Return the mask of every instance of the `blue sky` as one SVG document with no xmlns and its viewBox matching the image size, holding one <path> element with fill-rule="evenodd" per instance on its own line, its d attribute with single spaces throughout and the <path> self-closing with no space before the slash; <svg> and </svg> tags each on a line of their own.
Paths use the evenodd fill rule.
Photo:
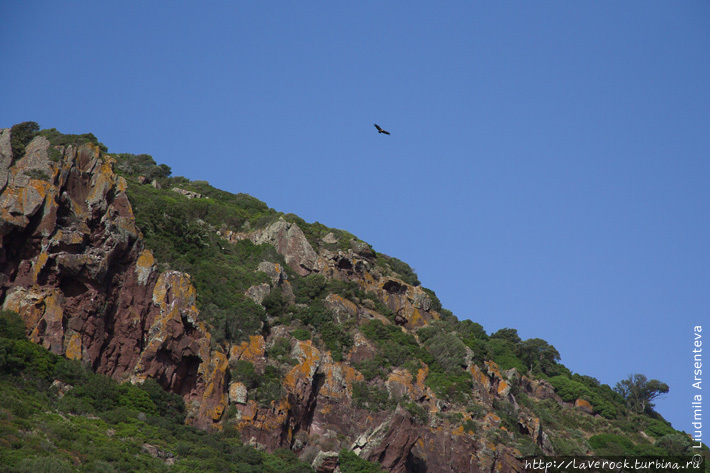
<svg viewBox="0 0 710 473">
<path fill-rule="evenodd" d="M 489 334 L 505 327 L 517 328 L 522 338 L 544 338 L 558 349 L 566 367 L 611 385 L 634 372 L 669 383 L 671 390 L 656 406 L 676 428 L 690 430 L 693 326 L 710 321 L 710 3 L 702 1 L 668 2 L 198 2 L 4 2 L 0 23 L 2 73 L 0 77 L 0 127 L 29 120 L 66 133 L 93 133 L 114 152 L 146 153 L 171 167 L 174 175 L 206 180 L 221 190 L 250 193 L 277 210 L 350 231 L 380 251 L 407 261 L 450 311 L 482 324 Z M 389 136 L 376 134 L 374 121 L 393 133 Z M 703 332 L 710 341 L 710 323 Z"/>
</svg>

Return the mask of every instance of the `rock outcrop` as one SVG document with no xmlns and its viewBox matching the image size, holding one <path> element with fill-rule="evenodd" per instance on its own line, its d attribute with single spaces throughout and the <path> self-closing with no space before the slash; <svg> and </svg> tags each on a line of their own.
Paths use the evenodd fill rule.
<svg viewBox="0 0 710 473">
<path fill-rule="evenodd" d="M 514 384 L 533 398 L 558 400 L 550 383 L 518 376 L 516 372 L 501 372 L 496 363 L 472 364 L 470 352 L 467 359 L 473 397 L 487 415 L 475 418 L 470 412 L 439 399 L 426 382 L 431 373 L 425 363 L 418 369 L 393 368 L 375 389 L 401 401 L 395 410 L 368 411 L 355 398 L 355 388 L 368 385 L 356 365 L 374 359 L 378 348 L 357 331 L 352 344 L 338 357 L 312 340 L 295 339 L 284 327 L 271 327 L 239 344 L 215 343 L 196 306 L 197 295 L 190 275 L 175 271 L 158 271 L 158 262 L 145 246 L 127 195 L 127 181 L 113 172 L 113 159 L 91 143 L 70 147 L 53 146 L 43 137 L 34 138 L 21 158 L 12 156 L 9 130 L 0 130 L 0 305 L 22 315 L 30 339 L 54 352 L 79 361 L 120 381 L 139 383 L 151 378 L 186 400 L 187 422 L 204 429 L 238 428 L 242 441 L 271 450 L 285 447 L 313 460 L 316 471 L 337 471 L 337 451 L 346 447 L 393 472 L 435 471 L 439 472 L 520 471 L 515 449 L 490 442 L 491 432 L 504 439 L 512 435 L 493 411 L 494 400 L 510 403 L 518 420 L 516 428 L 544 451 L 550 446 L 539 420 L 517 404 L 511 390 Z M 331 231 L 321 239 L 325 246 L 316 251 L 298 225 L 282 218 L 261 229 L 241 233 L 223 229 L 216 233 L 230 243 L 249 238 L 253 243 L 272 245 L 294 273 L 302 276 L 317 273 L 328 279 L 348 281 L 376 299 L 350 299 L 331 292 L 322 301 L 338 326 L 351 327 L 374 319 L 416 337 L 416 330 L 441 318 L 427 292 L 378 267 L 372 250 L 364 243 L 352 240 L 347 250 L 335 250 L 338 239 Z M 288 364 L 279 395 L 269 402 L 260 402 L 248 385 L 233 377 L 232 369 L 246 361 L 261 373 L 274 364 L 268 353 L 279 340 Z M 289 301 L 294 297 L 284 266 L 266 261 L 257 268 L 268 277 L 246 291 L 247 297 L 260 304 L 277 286 Z M 159 457 L 163 452 L 147 443 L 145 448 Z M 201 198 L 195 192 L 176 190 L 189 198 Z M 577 404 L 582 413 L 590 410 L 582 399 Z M 393 314 L 386 318 L 383 306 Z"/>
<path fill-rule="evenodd" d="M 195 308 L 195 292 L 188 275 L 172 272 L 160 274 L 151 252 L 145 249 L 126 194 L 126 181 L 113 172 L 111 159 L 101 155 L 99 148 L 91 142 L 78 147 L 56 147 L 61 159 L 55 161 L 49 158 L 50 143 L 42 136 L 32 140 L 21 159 L 13 159 L 9 145 L 9 130 L 1 130 L 0 139 L 0 175 L 5 182 L 0 199 L 0 299 L 3 308 L 19 312 L 25 321 L 30 339 L 57 354 L 80 360 L 98 372 L 122 380 L 140 381 L 148 377 L 155 378 L 165 388 L 183 395 L 191 406 L 190 419 L 194 424 L 205 427 L 219 419 L 227 401 L 223 387 L 226 370 L 226 357 L 210 350 L 210 337 Z"/>
</svg>

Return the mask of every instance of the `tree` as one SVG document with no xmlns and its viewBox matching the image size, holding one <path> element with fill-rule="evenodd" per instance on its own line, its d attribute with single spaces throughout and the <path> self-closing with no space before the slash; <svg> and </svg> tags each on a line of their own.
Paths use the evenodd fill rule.
<svg viewBox="0 0 710 473">
<path fill-rule="evenodd" d="M 654 405 L 651 401 L 655 399 L 661 395 L 669 392 L 669 388 L 667 384 L 655 379 L 649 381 L 645 375 L 641 374 L 634 374 L 617 383 L 614 390 L 622 396 L 631 410 L 639 414 L 647 412 L 652 412 Z"/>
<path fill-rule="evenodd" d="M 36 122 L 28 121 L 13 125 L 10 132 L 12 152 L 14 159 L 20 159 L 25 153 L 26 145 L 34 138 L 40 127 Z"/>
<path fill-rule="evenodd" d="M 544 373 L 548 373 L 553 366 L 560 360 L 560 354 L 554 347 L 544 340 L 539 338 L 533 338 L 521 342 L 519 350 L 521 359 L 526 363 L 530 371 L 537 367 Z"/>
<path fill-rule="evenodd" d="M 517 329 L 509 328 L 502 328 L 491 335 L 490 338 L 495 339 L 500 339 L 507 340 L 513 343 L 513 344 L 517 344 L 521 342 L 521 339 L 518 334 Z"/>
</svg>

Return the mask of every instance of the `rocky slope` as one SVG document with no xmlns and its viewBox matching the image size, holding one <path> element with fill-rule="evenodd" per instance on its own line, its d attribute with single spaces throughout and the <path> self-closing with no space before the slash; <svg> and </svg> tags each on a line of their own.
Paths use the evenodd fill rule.
<svg viewBox="0 0 710 473">
<path fill-rule="evenodd" d="M 428 363 L 389 365 L 382 374 L 367 379 L 362 371 L 368 360 L 376 360 L 380 346 L 363 327 L 385 327 L 392 338 L 399 333 L 423 347 L 419 332 L 444 318 L 431 293 L 384 266 L 369 246 L 354 239 L 341 246 L 333 233 L 324 234 L 314 245 L 297 223 L 280 217 L 261 227 L 206 229 L 228 246 L 248 239 L 255 245 L 272 245 L 288 267 L 277 261 L 261 261 L 257 270 L 269 281 L 249 286 L 244 294 L 260 304 L 276 291 L 291 310 L 298 311 L 293 285 L 298 279 L 320 274 L 328 281 L 345 281 L 369 297 L 347 297 L 331 291 L 321 300 L 329 318 L 353 339 L 337 354 L 318 336 L 296 336 L 309 325 L 270 315 L 261 330 L 242 341 L 216 340 L 197 307 L 197 295 L 191 274 L 161 269 L 136 224 L 128 192 L 129 180 L 116 174 L 116 160 L 93 143 L 55 145 L 42 135 L 29 142 L 23 156 L 13 156 L 9 128 L 0 132 L 0 305 L 23 316 L 30 340 L 121 381 L 139 383 L 150 377 L 185 399 L 190 424 L 206 429 L 239 429 L 243 441 L 269 449 L 291 448 L 322 472 L 337 469 L 337 452 L 345 447 L 393 472 L 523 471 L 519 459 L 524 454 L 559 453 L 552 440 L 568 436 L 540 418 L 536 405 L 557 409 L 568 417 L 595 427 L 577 433 L 580 446 L 592 433 L 611 429 L 584 398 L 565 404 L 548 381 L 523 375 L 516 369 L 504 370 L 467 346 L 457 379 L 466 378 L 465 403 L 436 392 Z M 270 402 L 257 397 L 255 387 L 239 375 L 239 367 L 251 366 L 258 377 L 280 371 L 279 384 Z M 175 198 L 206 198 L 199 193 L 182 190 Z M 381 407 L 373 407 L 375 394 L 385 397 Z M 129 185 L 150 186 L 145 179 L 135 179 Z"/>
</svg>

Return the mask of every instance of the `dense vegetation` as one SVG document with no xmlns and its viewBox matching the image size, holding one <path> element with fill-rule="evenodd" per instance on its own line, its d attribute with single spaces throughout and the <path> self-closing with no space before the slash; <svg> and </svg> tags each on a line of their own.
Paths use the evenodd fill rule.
<svg viewBox="0 0 710 473">
<path fill-rule="evenodd" d="M 330 244 L 330 249 L 348 249 L 356 239 L 346 232 L 328 228 L 319 223 L 309 224 L 294 215 L 276 212 L 252 197 L 242 194 L 233 195 L 213 188 L 204 182 L 193 182 L 181 177 L 170 177 L 170 168 L 156 164 L 149 155 L 117 155 L 118 168 L 130 182 L 129 192 L 138 224 L 159 261 L 194 275 L 202 313 L 215 328 L 218 340 L 235 342 L 259 331 L 264 323 L 292 325 L 292 337 L 302 340 L 313 339 L 340 361 L 353 343 L 353 332 L 358 329 L 377 349 L 376 355 L 355 365 L 366 379 L 354 385 L 353 400 L 357 406 L 373 411 L 390 410 L 400 404 L 422 423 L 431 422 L 425 409 L 411 400 L 394 398 L 383 386 L 393 368 L 407 369 L 414 380 L 420 369 L 427 368 L 426 384 L 442 399 L 465 407 L 464 414 L 439 414 L 440 420 L 461 425 L 468 431 L 476 431 L 475 420 L 481 418 L 483 411 L 472 395 L 472 377 L 465 367 L 471 362 L 481 365 L 487 360 L 493 360 L 503 373 L 513 369 L 520 375 L 547 380 L 564 402 L 574 403 L 578 398 L 588 401 L 596 418 L 548 402 L 528 398 L 515 381 L 511 391 L 521 403 L 558 431 L 551 439 L 557 452 L 572 454 L 589 451 L 592 447 L 586 438 L 570 426 L 580 422 L 588 425 L 585 431 L 604 434 L 632 436 L 638 449 L 658 452 L 684 450 L 688 445 L 652 408 L 652 403 L 646 402 L 639 411 L 639 395 L 631 396 L 619 388 L 613 389 L 593 378 L 576 374 L 560 363 L 561 356 L 554 346 L 539 338 L 522 340 L 515 329 L 505 328 L 489 335 L 480 324 L 467 320 L 461 321 L 443 307 L 433 291 L 425 289 L 434 309 L 441 314 L 441 320 L 417 331 L 415 336 L 404 332 L 394 325 L 374 320 L 357 326 L 353 320 L 339 320 L 324 304 L 329 293 L 361 304 L 365 303 L 393 321 L 395 314 L 372 294 L 362 291 L 355 283 L 328 279 L 320 275 L 301 277 L 289 270 L 282 258 L 270 245 L 255 245 L 244 239 L 230 246 L 216 234 L 218 230 L 248 231 L 268 225 L 281 217 L 299 224 L 314 248 L 329 246 L 322 239 L 328 233 L 336 234 L 338 243 Z M 233 376 L 244 381 L 260 403 L 267 404 L 281 395 L 279 383 L 291 363 L 283 347 L 268 353 L 272 364 L 266 371 L 256 372 L 251 364 L 241 363 L 232 367 Z M 259 261 L 279 262 L 286 271 L 293 293 L 292 298 L 276 285 L 260 306 L 242 295 L 249 286 L 268 281 L 265 275 L 256 271 Z M 383 274 L 394 275 L 411 286 L 421 284 L 416 274 L 405 262 L 373 251 L 376 265 Z M 518 434 L 517 418 L 508 402 L 495 402 L 494 408 L 508 430 L 512 432 L 521 451 L 539 454 L 539 447 L 530 443 L 527 436 Z M 175 186 L 202 194 L 209 199 L 187 199 L 166 189 Z M 161 189 L 137 183 L 138 174 L 155 181 Z M 655 444 L 637 435 L 641 430 L 655 438 Z M 642 392 L 630 386 L 628 393 Z"/>
<path fill-rule="evenodd" d="M 542 453 L 519 422 L 518 405 L 540 419 L 556 453 L 561 455 L 602 454 L 666 455 L 688 453 L 690 440 L 670 427 L 654 410 L 652 400 L 669 390 L 666 384 L 637 374 L 619 382 L 614 389 L 593 378 L 574 373 L 561 363 L 561 355 L 550 343 L 538 338 L 523 340 L 512 327 L 488 334 L 481 325 L 469 320 L 459 320 L 442 306 L 434 291 L 423 288 L 440 319 L 418 330 L 403 331 L 397 324 L 336 314 L 327 299 L 332 294 L 379 313 L 393 323 L 398 316 L 377 297 L 354 282 L 332 279 L 316 274 L 302 277 L 292 271 L 271 244 L 256 245 L 246 238 L 224 238 L 268 226 L 280 218 L 298 224 L 313 247 L 333 250 L 366 249 L 377 272 L 419 287 L 418 275 L 405 262 L 376 252 L 349 233 L 275 211 L 251 196 L 220 191 L 201 181 L 172 176 L 170 167 L 156 164 L 150 155 L 112 154 L 118 172 L 126 178 L 135 217 L 147 245 L 163 267 L 189 272 L 196 288 L 201 317 L 208 323 L 217 349 L 246 340 L 251 334 L 269 334 L 276 325 L 287 326 L 286 337 L 268 340 L 266 367 L 241 360 L 230 365 L 230 377 L 246 385 L 251 399 L 266 407 L 283 396 L 283 376 L 297 361 L 291 358 L 291 339 L 310 340 L 338 361 L 343 361 L 361 333 L 376 350 L 354 365 L 365 379 L 353 385 L 353 404 L 373 412 L 390 411 L 400 406 L 410 412 L 417 423 L 434 426 L 445 422 L 469 433 L 479 432 L 488 410 L 476 396 L 470 365 L 475 364 L 485 373 L 487 361 L 494 361 L 509 383 L 514 402 L 495 398 L 492 406 L 504 429 L 491 429 L 484 433 L 491 442 L 513 444 L 524 456 Z M 141 386 L 119 385 L 24 340 L 24 327 L 12 314 L 4 313 L 0 319 L 0 418 L 0 462 L 16 472 L 32 471 L 168 471 L 189 471 L 312 471 L 287 451 L 268 455 L 241 444 L 235 435 L 209 435 L 181 425 L 185 414 L 182 399 L 166 393 L 150 380 Z M 434 416 L 420 402 L 391 394 L 385 383 L 394 369 L 406 370 L 414 384 L 423 369 L 427 374 L 424 382 L 445 405 Z M 53 129 L 40 131 L 33 121 L 13 127 L 13 149 L 20 153 L 34 136 L 43 135 L 56 147 L 91 142 L 105 149 L 92 134 L 64 135 Z M 565 405 L 551 399 L 541 400 L 528 396 L 521 386 L 521 376 L 548 382 Z M 340 451 L 341 472 L 380 471 L 375 466 L 346 451 Z M 258 266 L 265 261 L 279 264 L 286 274 L 286 283 L 275 283 Z M 259 304 L 244 294 L 248 288 L 267 283 L 270 291 Z M 593 416 L 570 407 L 579 400 L 586 401 Z M 200 194 L 204 197 L 189 199 L 171 189 L 175 187 Z"/>
<path fill-rule="evenodd" d="M 298 460 L 293 452 L 283 450 L 268 454 L 241 443 L 235 430 L 220 434 L 210 434 L 184 425 L 185 406 L 181 397 L 163 391 L 155 382 L 147 381 L 142 385 L 120 384 L 109 378 L 92 373 L 77 362 L 53 355 L 43 348 L 24 339 L 24 325 L 15 313 L 5 311 L 0 316 L 0 409 L 0 464 L 4 473 L 43 473 L 84 472 L 88 473 L 149 472 L 200 472 L 303 473 L 312 471 L 310 466 Z"/>
</svg>

